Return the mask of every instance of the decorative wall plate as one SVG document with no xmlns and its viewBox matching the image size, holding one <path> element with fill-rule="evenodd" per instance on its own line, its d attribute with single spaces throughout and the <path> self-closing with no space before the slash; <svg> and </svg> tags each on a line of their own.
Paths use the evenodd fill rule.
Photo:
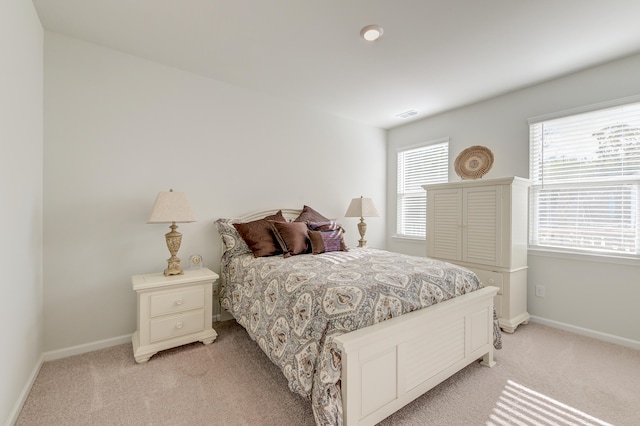
<svg viewBox="0 0 640 426">
<path fill-rule="evenodd" d="M 471 146 L 460 153 L 457 157 L 454 164 L 457 175 L 464 179 L 476 179 L 480 178 L 490 170 L 493 164 L 494 158 L 493 153 L 487 147 L 481 146 Z"/>
</svg>

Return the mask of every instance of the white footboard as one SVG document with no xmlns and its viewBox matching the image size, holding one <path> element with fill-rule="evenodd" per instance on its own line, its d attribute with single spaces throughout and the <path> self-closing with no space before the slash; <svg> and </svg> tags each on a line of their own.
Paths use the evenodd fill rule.
<svg viewBox="0 0 640 426">
<path fill-rule="evenodd" d="M 493 360 L 493 298 L 499 289 L 492 287 L 487 287 L 471 293 L 362 329 L 340 336 L 334 340 L 342 351 L 342 382 L 343 418 L 345 426 L 364 425 L 374 425 L 474 361 L 483 357 L 483 364 L 491 367 L 495 364 Z"/>
</svg>

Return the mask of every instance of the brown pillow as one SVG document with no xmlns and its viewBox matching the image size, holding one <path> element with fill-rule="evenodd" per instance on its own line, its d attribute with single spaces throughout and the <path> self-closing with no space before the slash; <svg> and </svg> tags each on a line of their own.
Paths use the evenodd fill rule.
<svg viewBox="0 0 640 426">
<path fill-rule="evenodd" d="M 279 222 L 271 221 L 270 223 L 276 239 L 279 243 L 281 248 L 284 253 L 284 257 L 288 257 L 292 255 L 296 255 L 309 252 L 309 243 L 307 233 L 307 226 L 305 223 L 297 222 Z"/>
<path fill-rule="evenodd" d="M 301 213 L 293 222 L 325 222 L 330 220 L 315 210 L 308 206 L 304 205 L 303 209 Z"/>
<path fill-rule="evenodd" d="M 313 254 L 317 254 L 334 251 L 348 251 L 343 238 L 343 233 L 341 229 L 336 230 L 326 231 L 315 231 L 309 230 L 308 233 L 310 240 Z"/>
<path fill-rule="evenodd" d="M 234 223 L 233 225 L 236 229 L 244 241 L 245 241 L 255 257 L 259 257 L 270 256 L 283 253 L 278 242 L 276 240 L 271 228 L 270 221 L 283 222 L 287 222 L 282 213 L 282 211 L 278 211 L 276 214 L 267 216 L 265 218 L 249 222 L 241 223 Z"/>
</svg>

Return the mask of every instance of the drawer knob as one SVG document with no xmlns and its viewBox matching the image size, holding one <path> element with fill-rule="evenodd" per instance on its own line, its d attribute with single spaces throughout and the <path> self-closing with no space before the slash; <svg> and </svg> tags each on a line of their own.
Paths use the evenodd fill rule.
<svg viewBox="0 0 640 426">
<path fill-rule="evenodd" d="M 184 299 L 182 298 L 178 298 L 180 299 L 176 299 L 175 303 L 177 304 L 175 305 L 182 305 L 184 301 Z"/>
<path fill-rule="evenodd" d="M 491 278 L 488 280 L 489 284 L 494 284 L 495 282 L 493 278 Z"/>
<path fill-rule="evenodd" d="M 175 325 L 176 329 L 179 329 L 183 328 L 183 323 L 181 322 L 177 322 Z"/>
</svg>

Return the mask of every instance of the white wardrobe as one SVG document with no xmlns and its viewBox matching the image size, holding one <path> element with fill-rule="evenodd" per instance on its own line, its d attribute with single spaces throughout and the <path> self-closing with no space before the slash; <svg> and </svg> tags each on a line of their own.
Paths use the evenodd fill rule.
<svg viewBox="0 0 640 426">
<path fill-rule="evenodd" d="M 474 271 L 483 283 L 500 289 L 494 300 L 494 304 L 501 328 L 507 332 L 514 332 L 519 324 L 527 323 L 530 317 L 527 311 L 527 248 L 528 194 L 529 180 L 517 177 L 510 178 L 467 180 L 458 182 L 427 185 L 422 186 L 427 192 L 426 253 L 428 257 L 446 261 L 464 266 Z"/>
</svg>

